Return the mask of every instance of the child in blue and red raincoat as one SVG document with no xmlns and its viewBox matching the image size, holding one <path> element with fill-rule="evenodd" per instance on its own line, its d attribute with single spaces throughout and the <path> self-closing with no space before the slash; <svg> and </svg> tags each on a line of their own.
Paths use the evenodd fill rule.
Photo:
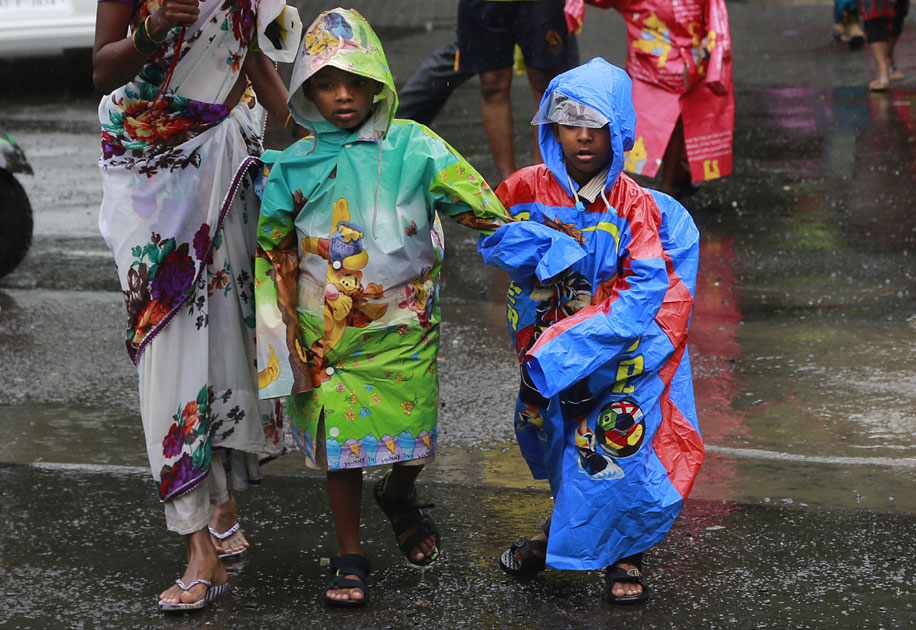
<svg viewBox="0 0 916 630">
<path fill-rule="evenodd" d="M 624 71 L 599 58 L 556 77 L 549 85 L 536 118 L 544 164 L 521 169 L 501 184 L 495 192 L 517 222 L 507 224 L 479 242 L 485 261 L 506 269 L 512 277 L 507 299 L 508 328 L 520 359 L 522 379 L 515 414 L 516 435 L 534 477 L 549 479 L 554 500 L 552 517 L 535 538 L 520 537 L 500 558 L 500 566 L 511 575 L 529 576 L 546 567 L 580 570 L 606 568 L 607 599 L 615 604 L 643 601 L 649 594 L 641 573 L 642 553 L 663 539 L 678 514 L 703 461 L 704 449 L 695 411 L 687 341 L 697 271 L 699 234 L 689 213 L 668 195 L 644 189 L 623 173 L 624 153 L 633 146 L 635 121 L 630 80 Z"/>
</svg>

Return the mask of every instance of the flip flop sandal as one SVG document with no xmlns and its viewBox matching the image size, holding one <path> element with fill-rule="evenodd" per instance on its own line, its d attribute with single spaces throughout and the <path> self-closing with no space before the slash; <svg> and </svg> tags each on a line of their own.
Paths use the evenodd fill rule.
<svg viewBox="0 0 916 630">
<path fill-rule="evenodd" d="M 897 65 L 893 65 L 889 67 L 889 81 L 896 81 L 903 80 L 906 76 L 895 66 Z"/>
<path fill-rule="evenodd" d="M 889 84 L 890 82 L 888 78 L 880 77 L 871 81 L 868 85 L 868 90 L 874 92 L 885 92 L 889 90 Z"/>
<path fill-rule="evenodd" d="M 631 564 L 638 568 L 627 570 L 616 565 L 606 567 L 605 572 L 606 593 L 605 600 L 612 604 L 633 604 L 643 602 L 649 599 L 650 591 L 644 579 L 642 572 L 642 553 L 618 560 L 619 563 Z M 613 594 L 612 590 L 614 583 L 637 583 L 641 585 L 643 590 L 640 594 L 619 596 Z"/>
<path fill-rule="evenodd" d="M 231 586 L 227 583 L 217 586 L 213 586 L 211 581 L 207 580 L 199 579 L 192 581 L 189 585 L 185 585 L 181 579 L 177 579 L 176 583 L 183 591 L 187 591 L 199 584 L 203 584 L 208 588 L 203 598 L 194 602 L 188 603 L 179 602 L 177 603 L 166 603 L 159 599 L 158 606 L 160 611 L 167 612 L 179 612 L 202 609 L 226 593 Z"/>
<path fill-rule="evenodd" d="M 219 533 L 211 527 L 208 527 L 210 534 L 219 540 L 222 541 L 229 537 L 240 529 L 240 525 L 238 522 L 224 533 Z M 237 558 L 244 554 L 248 548 L 244 548 L 236 552 L 220 553 L 217 554 L 219 560 L 228 560 Z"/>
<path fill-rule="evenodd" d="M 323 593 L 325 603 L 330 606 L 341 607 L 357 607 L 365 605 L 369 600 L 369 594 L 367 578 L 371 570 L 371 564 L 368 557 L 355 554 L 347 554 L 329 558 L 322 558 L 322 565 L 329 566 L 334 572 L 329 582 L 325 585 Z M 364 598 L 358 600 L 352 599 L 336 599 L 328 596 L 328 591 L 339 589 L 358 589 L 363 592 Z M 344 577 L 347 575 L 355 575 L 358 579 Z"/>
<path fill-rule="evenodd" d="M 547 540 L 533 540 L 525 536 L 520 536 L 509 548 L 501 554 L 499 561 L 500 568 L 508 574 L 520 578 L 528 578 L 545 569 L 546 565 Z M 550 523 L 549 517 L 543 521 L 541 526 L 544 533 L 549 535 Z M 521 558 L 521 563 L 516 558 L 516 550 Z M 534 551 L 541 552 L 540 556 L 533 554 Z"/>
<path fill-rule="evenodd" d="M 417 497 L 416 486 L 412 487 L 406 502 L 401 503 L 393 501 L 384 494 L 391 471 L 390 469 L 381 480 L 374 486 L 374 497 L 380 508 L 389 520 L 392 526 L 399 547 L 409 563 L 414 566 L 428 566 L 439 558 L 440 550 L 440 533 L 435 523 L 425 510 L 433 508 L 434 504 L 417 504 Z M 418 562 L 411 558 L 410 552 L 429 536 L 435 536 L 435 546 L 431 555 L 423 560 Z M 413 528 L 417 529 L 401 543 L 401 535 Z"/>
</svg>

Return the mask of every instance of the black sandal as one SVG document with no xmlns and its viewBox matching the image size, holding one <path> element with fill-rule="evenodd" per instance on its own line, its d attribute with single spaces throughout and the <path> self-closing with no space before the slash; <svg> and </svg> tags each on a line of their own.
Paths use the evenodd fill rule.
<svg viewBox="0 0 916 630">
<path fill-rule="evenodd" d="M 417 497 L 416 486 L 412 487 L 406 502 L 394 502 L 384 494 L 391 473 L 390 469 L 381 480 L 374 486 L 374 496 L 377 503 L 392 525 L 398 545 L 410 564 L 417 566 L 428 566 L 439 558 L 440 550 L 440 533 L 435 523 L 425 510 L 435 507 L 434 504 L 417 504 Z M 418 562 L 411 558 L 410 552 L 429 536 L 435 536 L 435 546 L 431 555 Z M 417 529 L 401 543 L 400 536 L 412 528 Z"/>
<path fill-rule="evenodd" d="M 605 568 L 606 600 L 612 604 L 633 604 L 646 601 L 651 595 L 642 573 L 643 561 L 643 553 L 639 553 L 620 559 L 614 564 Z M 613 594 L 612 590 L 614 583 L 637 583 L 641 585 L 643 590 L 640 594 L 619 596 Z M 620 562 L 633 565 L 638 568 L 628 570 L 616 565 Z"/>
<path fill-rule="evenodd" d="M 329 558 L 329 565 L 334 572 L 332 577 L 324 588 L 324 600 L 327 605 L 339 607 L 356 607 L 364 605 L 369 601 L 367 578 L 371 570 L 371 565 L 368 557 L 355 554 L 347 554 Z M 328 591 L 339 589 L 358 589 L 363 592 L 364 598 L 358 600 L 350 599 L 336 599 L 328 596 Z M 347 575 L 355 575 L 358 579 L 344 577 Z"/>
<path fill-rule="evenodd" d="M 519 536 L 509 548 L 500 555 L 499 564 L 503 571 L 518 578 L 527 578 L 532 576 L 546 568 L 546 555 L 548 542 L 544 540 L 533 540 L 525 536 Z M 549 535 L 550 523 L 550 516 L 541 523 L 542 532 Z M 522 560 L 519 563 L 515 556 L 517 550 Z M 544 555 L 539 556 L 535 555 L 533 551 L 537 551 Z"/>
</svg>

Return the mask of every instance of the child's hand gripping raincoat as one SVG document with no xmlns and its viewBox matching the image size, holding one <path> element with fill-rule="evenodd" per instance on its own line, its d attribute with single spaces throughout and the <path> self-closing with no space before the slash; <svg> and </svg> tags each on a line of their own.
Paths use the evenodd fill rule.
<svg viewBox="0 0 916 630">
<path fill-rule="evenodd" d="M 608 118 L 613 156 L 602 195 L 586 206 L 576 201 L 560 148 L 548 123 L 540 126 L 540 148 L 546 164 L 524 168 L 501 184 L 496 194 L 519 222 L 507 224 L 479 243 L 485 261 L 507 269 L 512 279 L 507 298 L 508 325 L 524 370 L 515 419 L 519 445 L 535 477 L 549 479 L 555 498 L 547 555 L 549 567 L 587 570 L 608 566 L 621 558 L 647 549 L 665 537 L 694 481 L 705 454 L 694 407 L 687 338 L 698 260 L 699 233 L 687 211 L 669 196 L 644 190 L 622 172 L 625 151 L 633 145 L 635 119 L 628 75 L 600 58 L 554 78 L 543 97 L 546 103 L 555 91 L 593 108 Z"/>
<path fill-rule="evenodd" d="M 434 452 L 438 401 L 437 356 L 440 320 L 438 282 L 444 247 L 437 212 L 489 234 L 507 219 L 504 209 L 481 176 L 447 144 L 428 129 L 411 121 L 393 120 L 398 98 L 382 47 L 368 23 L 355 11 L 337 9 L 323 13 L 307 32 L 292 74 L 289 105 L 296 122 L 314 132 L 274 158 L 263 196 L 256 266 L 257 325 L 261 397 L 287 396 L 295 434 L 310 463 L 334 469 L 386 464 L 429 456 Z M 383 87 L 366 122 L 354 130 L 343 130 L 324 120 L 301 89 L 305 81 L 326 64 L 381 82 Z"/>
<path fill-rule="evenodd" d="M 626 69 L 633 81 L 633 99 L 638 114 L 633 149 L 629 151 L 624 168 L 627 172 L 655 177 L 679 117 L 682 121 L 690 172 L 693 183 L 714 179 L 731 174 L 734 121 L 734 93 L 732 77 L 732 48 L 725 0 L 585 0 L 566 0 L 567 21 L 572 27 L 583 24 L 586 3 L 617 10 L 626 22 L 628 49 Z"/>
</svg>

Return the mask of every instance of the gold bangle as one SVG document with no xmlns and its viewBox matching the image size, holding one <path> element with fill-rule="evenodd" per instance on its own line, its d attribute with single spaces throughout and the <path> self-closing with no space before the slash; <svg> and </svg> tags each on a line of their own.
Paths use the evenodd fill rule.
<svg viewBox="0 0 916 630">
<path fill-rule="evenodd" d="M 284 125 L 284 129 L 288 129 L 288 127 L 291 117 L 292 119 L 292 114 L 293 113 L 289 112 L 285 120 Z"/>
<path fill-rule="evenodd" d="M 152 15 L 148 15 L 146 19 L 144 20 L 143 25 L 146 35 L 150 42 L 158 45 L 164 43 L 168 37 L 168 30 L 165 36 L 160 40 L 155 40 L 152 36 L 149 27 L 149 21 Z"/>
<path fill-rule="evenodd" d="M 135 50 L 143 56 L 149 56 L 159 47 L 152 43 L 148 35 L 140 30 L 144 30 L 142 24 L 132 33 L 132 43 Z"/>
</svg>

